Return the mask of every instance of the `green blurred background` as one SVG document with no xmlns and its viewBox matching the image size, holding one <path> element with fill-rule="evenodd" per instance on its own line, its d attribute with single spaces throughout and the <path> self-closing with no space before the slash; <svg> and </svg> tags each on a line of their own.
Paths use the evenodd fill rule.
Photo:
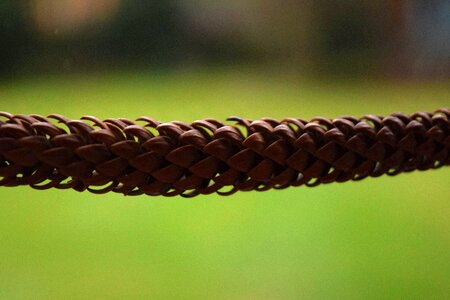
<svg viewBox="0 0 450 300">
<path fill-rule="evenodd" d="M 352 115 L 426 111 L 450 105 L 450 22 L 448 15 L 450 1 L 350 1 L 338 4 L 327 1 L 288 1 L 281 3 L 269 0 L 213 2 L 205 1 L 35 0 L 9 1 L 0 2 L 0 110 L 15 113 L 62 114 L 75 119 L 85 115 L 134 118 L 144 115 L 163 121 L 177 120 L 188 121 L 209 117 L 224 119 L 232 114 L 254 119 L 268 116 L 276 118 Z M 0 189 L 0 299 L 422 299 L 450 299 L 450 169 L 435 170 L 311 188 L 301 187 L 278 191 L 238 193 L 230 197 L 200 196 L 193 199 L 90 194 L 56 190 L 36 191 L 26 187 Z"/>
</svg>

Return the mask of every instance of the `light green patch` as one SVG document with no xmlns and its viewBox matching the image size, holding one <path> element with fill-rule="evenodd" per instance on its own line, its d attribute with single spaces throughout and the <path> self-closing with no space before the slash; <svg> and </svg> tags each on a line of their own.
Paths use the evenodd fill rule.
<svg viewBox="0 0 450 300">
<path fill-rule="evenodd" d="M 450 169 L 445 169 L 310 188 L 302 187 L 279 191 L 240 193 L 230 197 L 203 196 L 192 199 L 151 197 L 124 197 L 116 194 L 96 195 L 71 191 L 35 191 L 26 187 L 0 189 L 0 299 L 128 299 L 149 298 L 172 299 L 416 299 L 448 299 L 450 292 Z M 252 118 L 268 116 L 279 118 L 290 116 L 308 118 L 319 115 L 332 117 L 347 114 L 429 111 L 449 104 L 450 89 L 444 84 L 418 84 L 371 82 L 325 83 L 234 71 L 161 74 L 124 74 L 37 78 L 0 84 L 0 110 L 16 113 L 59 113 L 75 119 L 85 114 L 103 117 L 126 117 L 132 119 L 144 114 L 163 121 L 176 120 L 188 121 L 208 117 L 223 119 L 232 114 Z"/>
</svg>

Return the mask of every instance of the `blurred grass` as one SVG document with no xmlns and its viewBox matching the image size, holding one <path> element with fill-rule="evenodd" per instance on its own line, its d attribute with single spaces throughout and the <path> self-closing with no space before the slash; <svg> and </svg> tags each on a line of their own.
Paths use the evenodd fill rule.
<svg viewBox="0 0 450 300">
<path fill-rule="evenodd" d="M 444 299 L 450 298 L 450 169 L 436 170 L 341 184 L 324 185 L 316 188 L 293 188 L 282 191 L 240 193 L 231 197 L 203 196 L 188 200 L 180 198 L 125 197 L 113 194 L 99 196 L 71 191 L 35 191 L 25 187 L 0 189 L 0 299 L 132 299 L 136 298 L 183 299 L 386 299 L 413 298 Z M 16 113 L 59 113 L 75 119 L 85 114 L 103 117 L 120 117 L 135 118 L 144 114 L 165 122 L 176 119 L 187 121 L 208 117 L 223 119 L 233 114 L 251 118 L 268 116 L 279 118 L 290 116 L 308 118 L 318 115 L 333 117 L 345 114 L 360 115 L 366 113 L 385 114 L 397 111 L 433 110 L 449 104 L 450 89 L 447 83 L 342 82 L 328 83 L 234 70 L 225 72 L 126 73 L 30 78 L 0 83 L 0 110 Z"/>
</svg>

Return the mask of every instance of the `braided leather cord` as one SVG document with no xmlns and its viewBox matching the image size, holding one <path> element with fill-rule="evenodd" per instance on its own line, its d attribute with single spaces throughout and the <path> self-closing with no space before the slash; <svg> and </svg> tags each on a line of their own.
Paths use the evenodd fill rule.
<svg viewBox="0 0 450 300">
<path fill-rule="evenodd" d="M 163 124 L 145 116 L 137 119 L 137 123 L 124 118 L 100 120 L 87 115 L 79 120 L 71 120 L 60 115 L 51 115 L 46 118 L 38 115 L 16 115 L 0 112 L 0 186 L 29 185 L 36 189 L 58 188 L 97 193 L 116 192 L 131 196 L 140 194 L 169 196 L 180 195 L 187 197 L 217 192 L 222 195 L 229 195 L 237 191 L 281 189 L 291 186 L 314 186 L 324 183 L 360 180 L 369 176 L 394 175 L 403 172 L 432 169 L 450 164 L 450 109 L 445 108 L 432 113 L 420 112 L 409 115 L 398 113 L 385 117 L 368 115 L 358 118 L 347 116 L 331 120 L 319 117 L 307 121 L 300 119 L 289 118 L 279 121 L 269 118 L 253 121 L 235 117 L 228 118 L 235 125 L 227 125 L 214 119 L 205 119 L 188 124 L 176 121 Z"/>
</svg>

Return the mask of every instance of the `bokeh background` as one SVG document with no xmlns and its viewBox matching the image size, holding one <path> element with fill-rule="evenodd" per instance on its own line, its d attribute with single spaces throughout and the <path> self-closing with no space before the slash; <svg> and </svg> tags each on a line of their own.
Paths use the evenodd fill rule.
<svg viewBox="0 0 450 300">
<path fill-rule="evenodd" d="M 268 116 L 276 118 L 376 114 L 396 112 L 430 111 L 450 104 L 450 0 L 319 1 L 303 0 L 158 1 L 152 0 L 1 0 L 0 8 L 0 110 L 14 113 L 63 114 L 74 119 L 84 115 L 135 118 L 146 115 L 162 121 L 178 120 L 189 121 L 209 117 L 223 119 L 233 114 L 254 119 Z M 192 199 L 90 194 L 71 191 L 36 191 L 26 188 L 0 188 L 0 299 L 429 299 L 450 299 L 450 169 L 444 169 L 310 188 L 301 187 L 278 191 L 239 193 L 230 197 L 202 196 Z"/>
</svg>

